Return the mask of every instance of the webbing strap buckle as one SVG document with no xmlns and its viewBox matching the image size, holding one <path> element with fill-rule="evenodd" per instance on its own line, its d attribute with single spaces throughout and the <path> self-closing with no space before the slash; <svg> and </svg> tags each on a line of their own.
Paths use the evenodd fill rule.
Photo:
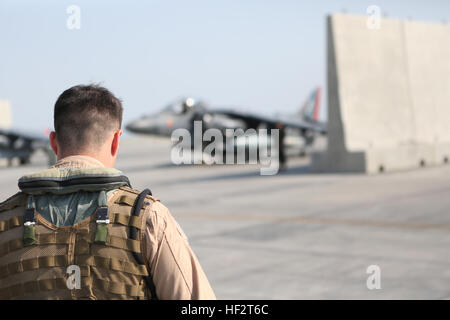
<svg viewBox="0 0 450 320">
<path fill-rule="evenodd" d="M 104 244 L 106 243 L 108 232 L 107 226 L 110 222 L 108 215 L 108 208 L 106 207 L 100 207 L 97 209 L 96 216 L 96 223 L 97 223 L 94 241 L 95 243 Z"/>
<path fill-rule="evenodd" d="M 33 208 L 28 208 L 25 210 L 24 221 L 24 227 L 23 244 L 24 246 L 28 246 L 36 244 L 35 225 L 35 209 Z"/>
<path fill-rule="evenodd" d="M 33 208 L 28 208 L 25 210 L 24 221 L 24 225 L 28 225 L 35 224 L 35 209 Z"/>
<path fill-rule="evenodd" d="M 108 217 L 108 208 L 106 207 L 101 207 L 97 209 L 97 218 L 96 223 L 110 224 L 110 221 Z"/>
</svg>

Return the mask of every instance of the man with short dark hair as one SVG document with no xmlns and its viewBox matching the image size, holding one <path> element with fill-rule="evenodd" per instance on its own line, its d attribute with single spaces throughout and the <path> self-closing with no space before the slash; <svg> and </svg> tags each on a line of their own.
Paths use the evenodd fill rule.
<svg viewBox="0 0 450 320">
<path fill-rule="evenodd" d="M 62 147 L 60 158 L 64 157 L 66 153 L 75 154 L 82 154 L 87 153 L 104 158 L 107 153 L 104 149 L 108 147 L 112 141 L 117 145 L 121 134 L 121 128 L 123 108 L 120 100 L 113 95 L 106 89 L 95 85 L 85 86 L 79 85 L 66 90 L 59 97 L 55 104 L 54 111 L 54 124 L 55 132 L 51 134 L 52 147 L 54 151 L 58 144 Z"/>
<path fill-rule="evenodd" d="M 128 178 L 121 172 L 113 168 L 117 156 L 121 134 L 122 108 L 121 101 L 105 88 L 94 85 L 79 85 L 64 91 L 55 102 L 54 117 L 55 132 L 50 133 L 50 144 L 57 157 L 57 163 L 49 169 L 19 178 L 20 192 L 0 204 L 0 299 L 215 299 L 214 293 L 196 257 L 192 251 L 183 232 L 166 207 L 146 189 L 142 192 L 131 188 Z"/>
</svg>

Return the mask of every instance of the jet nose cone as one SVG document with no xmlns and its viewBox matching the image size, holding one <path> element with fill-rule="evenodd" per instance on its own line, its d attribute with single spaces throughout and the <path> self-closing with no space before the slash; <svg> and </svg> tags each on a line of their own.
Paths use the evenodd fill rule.
<svg viewBox="0 0 450 320">
<path fill-rule="evenodd" d="M 150 118 L 145 118 L 141 119 L 138 119 L 127 124 L 125 128 L 129 131 L 135 133 L 157 134 L 158 130 L 158 125 L 156 121 L 154 119 Z"/>
<path fill-rule="evenodd" d="M 148 130 L 148 121 L 144 121 L 143 119 L 138 119 L 127 124 L 126 127 L 127 130 L 136 133 L 141 133 L 146 131 L 147 128 Z"/>
<path fill-rule="evenodd" d="M 128 123 L 125 128 L 127 128 L 125 129 L 131 132 L 137 132 L 138 130 L 137 131 L 138 127 L 136 125 L 135 121 Z"/>
</svg>

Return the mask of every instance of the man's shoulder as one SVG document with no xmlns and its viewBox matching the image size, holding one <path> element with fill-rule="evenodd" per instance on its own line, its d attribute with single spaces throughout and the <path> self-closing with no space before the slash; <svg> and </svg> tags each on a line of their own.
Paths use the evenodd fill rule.
<svg viewBox="0 0 450 320">
<path fill-rule="evenodd" d="M 11 210 L 17 207 L 26 206 L 26 200 L 27 196 L 23 193 L 22 192 L 18 192 L 4 201 L 0 203 L 0 212 Z"/>
<path fill-rule="evenodd" d="M 142 209 L 147 213 L 153 212 L 160 216 L 165 218 L 171 214 L 168 209 L 165 205 L 161 203 L 160 199 L 156 197 L 148 194 L 145 198 Z M 130 206 L 134 206 L 136 202 L 137 197 L 142 191 L 126 186 L 120 188 L 120 193 L 116 195 L 116 202 L 122 203 Z"/>
<path fill-rule="evenodd" d="M 168 208 L 157 198 L 153 196 L 147 195 L 142 208 L 143 212 L 143 219 L 147 224 L 151 225 L 153 229 L 156 228 L 160 230 L 166 230 L 168 226 L 173 226 L 177 229 L 181 229 L 171 214 Z M 122 203 L 129 206 L 133 206 L 135 202 L 137 197 L 142 191 L 128 187 L 120 187 L 120 193 L 116 195 L 116 202 Z"/>
<path fill-rule="evenodd" d="M 143 209 L 146 209 L 146 211 L 153 211 L 165 216 L 170 214 L 168 209 L 165 205 L 161 203 L 160 199 L 152 195 L 147 195 L 145 199 L 150 201 L 145 201 L 143 205 Z M 142 191 L 125 186 L 126 187 L 121 187 L 120 190 L 125 191 L 124 195 L 130 197 L 134 202 L 137 197 Z"/>
<path fill-rule="evenodd" d="M 135 200 L 142 191 L 135 189 L 132 188 L 127 186 L 122 186 L 124 187 L 120 187 L 122 197 L 123 195 L 125 200 L 127 196 L 131 202 L 132 201 L 133 201 L 133 205 Z M 160 201 L 158 198 L 151 195 L 147 195 L 145 198 L 146 200 L 150 200 L 151 203 L 160 203 Z M 144 205 L 148 205 L 146 202 Z"/>
</svg>

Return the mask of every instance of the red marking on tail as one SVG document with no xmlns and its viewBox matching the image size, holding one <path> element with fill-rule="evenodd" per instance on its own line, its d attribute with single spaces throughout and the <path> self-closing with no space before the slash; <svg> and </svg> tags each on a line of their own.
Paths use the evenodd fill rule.
<svg viewBox="0 0 450 320">
<path fill-rule="evenodd" d="M 49 136 L 52 130 L 48 128 L 47 128 L 45 129 L 44 130 L 44 134 L 45 136 Z"/>
<path fill-rule="evenodd" d="M 321 89 L 319 86 L 316 91 L 315 100 L 315 102 L 313 114 L 313 120 L 317 122 L 318 122 L 320 114 L 321 93 Z"/>
</svg>

